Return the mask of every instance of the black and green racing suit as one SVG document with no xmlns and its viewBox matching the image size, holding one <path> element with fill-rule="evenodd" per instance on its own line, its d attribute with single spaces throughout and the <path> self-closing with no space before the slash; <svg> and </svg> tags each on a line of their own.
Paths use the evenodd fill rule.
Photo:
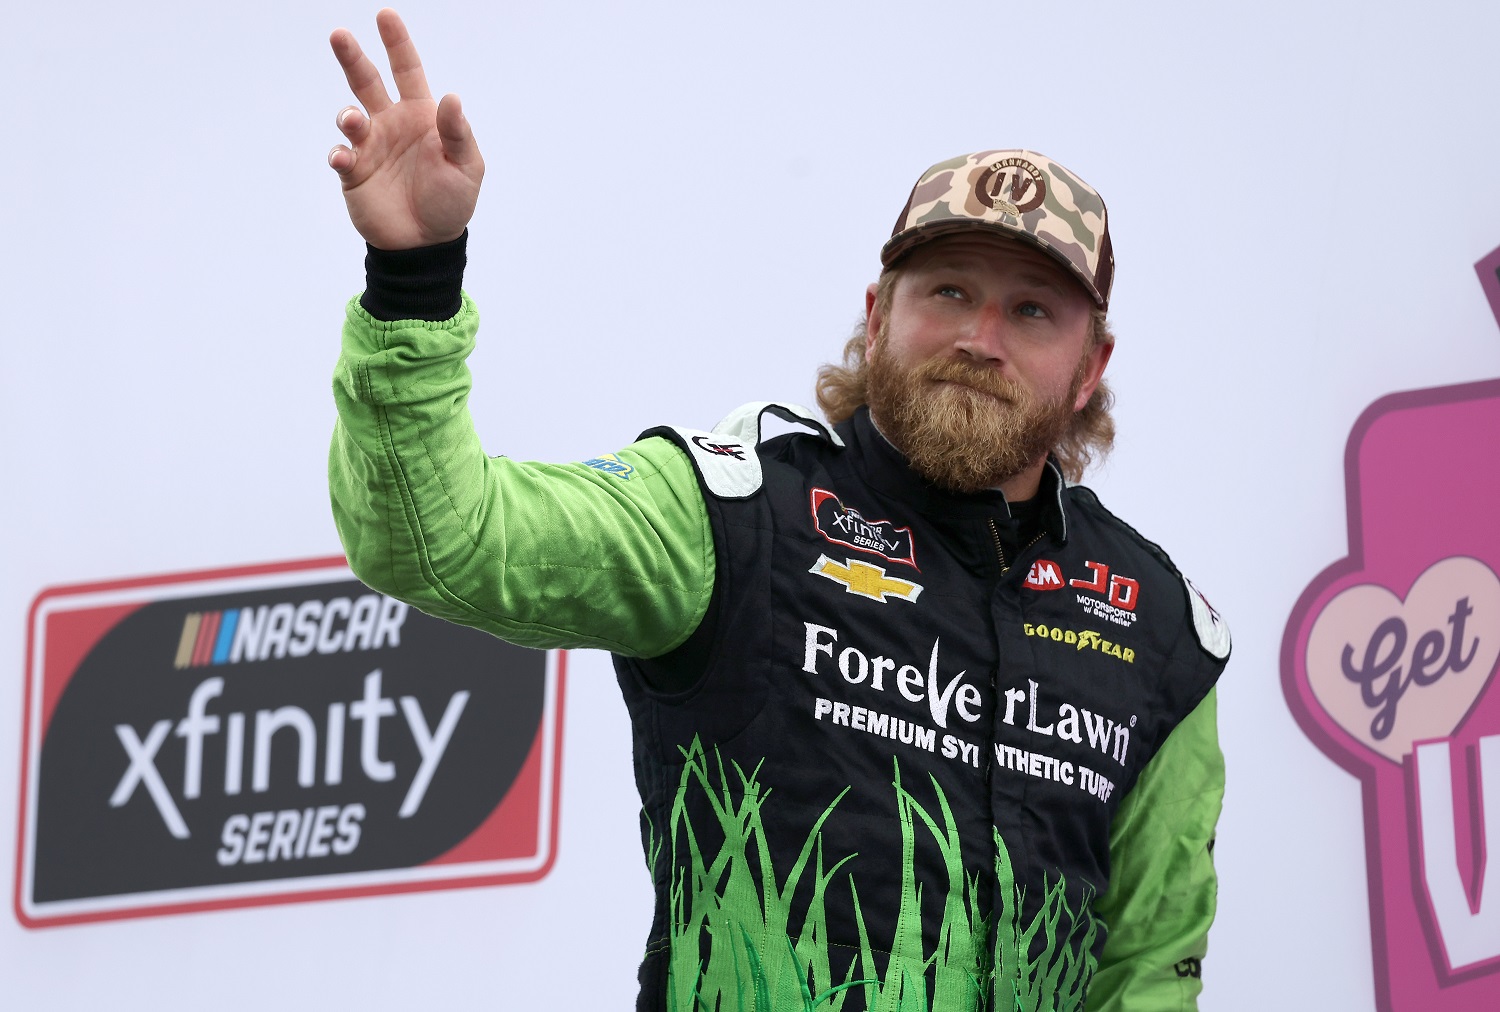
<svg viewBox="0 0 1500 1012">
<path fill-rule="evenodd" d="M 632 717 L 644 844 L 658 900 L 641 976 L 641 1009 L 888 1009 L 1164 1012 L 1194 1008 L 1217 887 L 1210 853 L 1224 786 L 1212 687 L 1228 653 L 1227 630 L 1160 552 L 1049 467 L 1038 534 L 1022 545 L 1001 495 L 949 496 L 918 480 L 862 412 L 842 425 L 760 439 L 761 406 L 741 412 L 714 432 L 664 429 L 588 462 L 546 465 L 485 456 L 466 407 L 477 313 L 466 297 L 451 320 L 383 322 L 350 302 L 334 387 L 339 416 L 329 461 L 333 509 L 351 565 L 364 582 L 433 614 L 534 648 L 593 647 L 612 651 Z"/>
</svg>

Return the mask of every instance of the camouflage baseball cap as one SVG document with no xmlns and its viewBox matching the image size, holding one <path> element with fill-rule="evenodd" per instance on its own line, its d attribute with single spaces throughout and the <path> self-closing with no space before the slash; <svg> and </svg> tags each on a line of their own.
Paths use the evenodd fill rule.
<svg viewBox="0 0 1500 1012">
<path fill-rule="evenodd" d="M 1023 150 L 990 150 L 957 157 L 934 165 L 920 177 L 880 256 L 886 268 L 918 245 L 944 235 L 975 229 L 990 230 L 1035 245 L 1056 259 L 1079 280 L 1101 308 L 1107 308 L 1113 276 L 1113 257 L 1104 202 L 1095 190 L 1060 164 L 1039 153 Z"/>
</svg>

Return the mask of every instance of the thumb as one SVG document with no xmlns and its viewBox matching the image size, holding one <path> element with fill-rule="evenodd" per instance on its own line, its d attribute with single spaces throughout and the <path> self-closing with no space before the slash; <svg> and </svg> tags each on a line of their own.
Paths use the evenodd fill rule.
<svg viewBox="0 0 1500 1012">
<path fill-rule="evenodd" d="M 476 165 L 482 173 L 483 163 L 470 124 L 464 116 L 459 97 L 451 93 L 444 96 L 439 105 L 436 117 L 436 124 L 444 153 L 448 160 L 461 167 L 468 168 Z"/>
</svg>

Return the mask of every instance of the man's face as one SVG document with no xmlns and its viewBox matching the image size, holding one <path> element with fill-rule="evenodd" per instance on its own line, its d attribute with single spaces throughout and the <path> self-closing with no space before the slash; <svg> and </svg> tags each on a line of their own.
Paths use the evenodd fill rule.
<svg viewBox="0 0 1500 1012">
<path fill-rule="evenodd" d="M 901 267 L 887 312 L 876 304 L 874 285 L 867 296 L 868 317 L 869 405 L 878 425 L 920 473 L 938 485 L 961 492 L 1000 486 L 1030 470 L 1035 472 L 1097 387 L 1112 349 L 1108 346 L 1090 347 L 1093 303 L 1080 284 L 1048 255 L 1019 243 L 977 232 L 941 238 L 916 249 Z"/>
</svg>

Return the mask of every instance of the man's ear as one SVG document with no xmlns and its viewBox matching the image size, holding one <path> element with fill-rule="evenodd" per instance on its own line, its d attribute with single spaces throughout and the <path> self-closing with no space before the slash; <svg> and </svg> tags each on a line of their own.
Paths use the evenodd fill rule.
<svg viewBox="0 0 1500 1012">
<path fill-rule="evenodd" d="M 1113 352 L 1114 343 L 1096 345 L 1086 356 L 1087 365 L 1085 375 L 1073 408 L 1075 412 L 1082 410 L 1098 387 Z"/>
<path fill-rule="evenodd" d="M 878 283 L 872 283 L 867 287 L 866 298 L 866 358 L 868 359 L 873 352 L 876 336 L 880 331 L 883 320 L 879 315 L 877 304 Z"/>
</svg>

